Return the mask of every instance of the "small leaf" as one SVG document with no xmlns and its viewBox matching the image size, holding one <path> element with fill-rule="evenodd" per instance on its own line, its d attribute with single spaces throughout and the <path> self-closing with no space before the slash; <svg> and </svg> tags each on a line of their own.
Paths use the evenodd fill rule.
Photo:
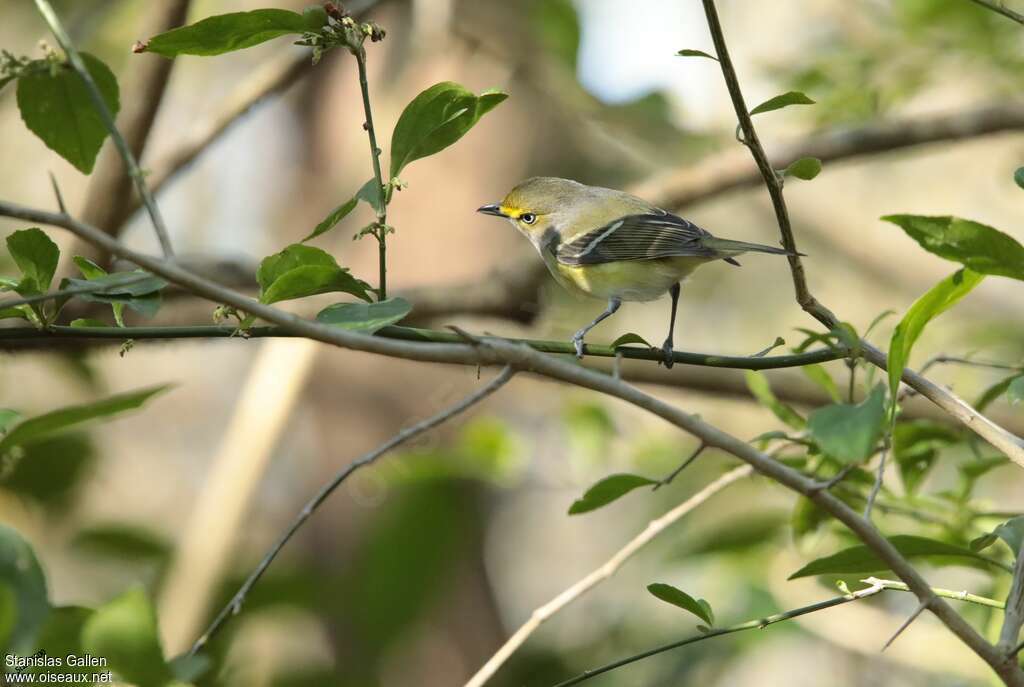
<svg viewBox="0 0 1024 687">
<path fill-rule="evenodd" d="M 151 530 L 125 523 L 115 522 L 107 524 L 93 526 L 79 531 L 71 541 L 71 547 L 79 551 L 95 555 L 105 556 L 118 561 L 133 560 L 144 561 L 148 560 L 161 561 L 170 557 L 171 545 L 164 537 Z"/>
<path fill-rule="evenodd" d="M 88 608 L 72 606 L 52 608 L 34 646 L 36 652 L 44 652 L 48 656 L 64 658 L 71 654 L 78 656 L 82 656 L 81 637 L 82 629 L 93 611 Z M 71 665 L 66 663 L 60 668 L 66 679 L 74 675 L 88 675 L 95 671 L 96 667 Z M 27 671 L 37 675 L 52 672 L 43 665 Z M 78 684 L 87 684 L 93 680 L 84 677 Z"/>
<path fill-rule="evenodd" d="M 778 400 L 772 392 L 767 377 L 759 371 L 749 369 L 746 373 L 746 382 L 749 390 L 758 401 L 773 412 L 777 418 L 787 425 L 795 429 L 803 429 L 807 422 L 792 408 Z"/>
<path fill-rule="evenodd" d="M 647 590 L 658 599 L 678 607 L 691 613 L 703 621 L 709 626 L 713 626 L 713 616 L 710 605 L 703 599 L 696 599 L 679 589 L 671 585 L 663 583 L 654 583 L 647 586 Z"/>
<path fill-rule="evenodd" d="M 989 546 L 998 539 L 1002 539 L 1010 548 L 1016 557 L 1020 555 L 1022 542 L 1024 538 L 1024 515 L 1013 518 L 999 525 L 990 532 L 971 541 L 970 546 L 972 550 L 979 551 Z"/>
<path fill-rule="evenodd" d="M 807 425 L 811 437 L 816 441 L 823 452 L 844 463 L 857 463 L 872 455 L 882 434 L 885 418 L 885 387 L 880 384 L 874 388 L 866 399 L 857 405 L 841 404 L 834 404 L 820 408 L 810 414 Z"/>
<path fill-rule="evenodd" d="M 45 68 L 27 70 L 18 80 L 16 95 L 19 111 L 26 126 L 49 148 L 87 175 L 92 171 L 98 153 L 109 132 L 96 109 L 83 79 L 67 65 L 59 65 L 52 70 L 48 64 Z M 82 59 L 112 116 L 119 110 L 119 91 L 115 76 L 103 62 L 88 53 L 81 53 Z"/>
<path fill-rule="evenodd" d="M 1004 276 L 1024 281 L 1024 247 L 1014 238 L 998 230 L 983 224 L 951 216 L 890 215 L 881 218 L 900 227 L 925 250 L 945 259 L 958 262 L 978 274 Z"/>
<path fill-rule="evenodd" d="M 300 244 L 292 244 L 279 253 L 269 256 L 262 261 L 257 272 L 257 280 L 261 287 L 260 301 L 266 304 L 330 292 L 342 292 L 351 294 L 369 302 L 368 285 L 352 276 L 347 269 L 340 267 L 331 255 L 320 249 Z"/>
<path fill-rule="evenodd" d="M 826 368 L 819 364 L 804 365 L 800 368 L 804 375 L 824 389 L 834 403 L 840 403 L 841 397 L 838 386 Z"/>
<path fill-rule="evenodd" d="M 327 217 L 318 224 L 311 234 L 301 240 L 304 243 L 331 230 L 355 208 L 358 203 L 359 198 L 355 196 L 344 203 L 335 208 L 329 213 Z"/>
<path fill-rule="evenodd" d="M 168 384 L 111 396 L 101 400 L 85 404 L 69 406 L 24 420 L 13 427 L 0 442 L 0 456 L 6 453 L 14 446 L 26 444 L 45 436 L 91 420 L 106 417 L 139 408 L 152 397 L 168 389 Z"/>
<path fill-rule="evenodd" d="M 76 328 L 103 327 L 109 329 L 110 325 L 100 320 L 88 318 L 77 318 L 70 323 L 70 326 Z"/>
<path fill-rule="evenodd" d="M 5 650 L 22 652 L 30 649 L 49 612 L 48 592 L 45 577 L 32 548 L 18 532 L 4 524 L 0 524 L 0 587 L 8 591 L 0 592 L 0 599 L 14 600 L 13 617 L 6 619 L 8 640 L 4 645 Z"/>
<path fill-rule="evenodd" d="M 796 572 L 789 576 L 790 580 L 808 576 L 830 574 L 867 573 L 888 570 L 888 565 L 866 546 L 860 545 L 845 549 L 829 556 L 812 561 Z M 935 556 L 947 558 L 965 558 L 971 561 L 978 561 L 998 567 L 1002 567 L 999 563 L 966 548 L 931 539 L 910 535 L 896 535 L 887 539 L 904 557 L 915 558 Z"/>
<path fill-rule="evenodd" d="M 927 420 L 916 420 L 897 424 L 893 433 L 892 442 L 893 457 L 899 469 L 902 481 L 908 492 L 915 493 L 937 460 L 939 450 L 960 440 L 960 434 L 954 429 L 946 425 Z"/>
<path fill-rule="evenodd" d="M 784 171 L 784 175 L 791 176 L 804 180 L 810 180 L 815 178 L 820 172 L 822 168 L 822 163 L 820 159 L 812 157 L 805 157 L 791 163 Z"/>
<path fill-rule="evenodd" d="M 173 676 L 164 658 L 157 630 L 156 615 L 151 603 L 142 588 L 134 588 L 97 609 L 85 623 L 82 632 L 82 643 L 85 650 L 93 655 L 105 657 L 111 669 L 125 680 L 141 687 L 164 687 Z"/>
<path fill-rule="evenodd" d="M 926 325 L 935 317 L 946 311 L 974 288 L 985 277 L 968 269 L 962 269 L 942 281 L 917 300 L 906 313 L 894 331 L 891 340 L 887 363 L 890 392 L 890 396 L 895 399 L 897 394 L 903 370 L 907 366 L 912 348 Z M 895 413 L 895 402 L 892 409 Z"/>
<path fill-rule="evenodd" d="M 384 206 L 384 200 L 381 194 L 381 188 L 377 183 L 375 177 L 368 180 L 359 190 L 356 195 L 357 199 L 362 200 L 371 206 L 378 213 L 382 211 Z"/>
<path fill-rule="evenodd" d="M 395 126 L 392 136 L 390 178 L 396 178 L 408 164 L 418 159 L 437 153 L 457 141 L 473 127 L 482 116 L 507 98 L 507 94 L 496 91 L 486 91 L 477 96 L 458 84 L 451 82 L 441 82 L 421 92 L 405 108 Z"/>
<path fill-rule="evenodd" d="M 773 97 L 757 106 L 750 111 L 750 115 L 754 115 L 779 109 L 792 105 L 806 105 L 815 104 L 815 101 L 810 98 L 803 93 L 798 91 L 789 91 L 789 92 Z"/>
<path fill-rule="evenodd" d="M 1014 179 L 1017 185 L 1023 189 L 1024 189 L 1024 167 L 1020 167 L 1015 171 L 1014 175 Z"/>
<path fill-rule="evenodd" d="M 396 297 L 379 302 L 369 303 L 340 303 L 329 306 L 316 315 L 317 321 L 345 329 L 373 333 L 384 327 L 395 323 L 403 319 L 412 310 L 412 306 L 404 298 Z"/>
<path fill-rule="evenodd" d="M 0 433 L 6 433 L 9 427 L 21 418 L 21 413 L 12 409 L 2 408 L 0 411 Z"/>
<path fill-rule="evenodd" d="M 994 401 L 1007 392 L 1011 384 L 1024 376 L 1024 372 L 1013 374 L 997 382 L 985 390 L 974 404 L 975 409 L 979 412 L 984 412 L 987 407 Z"/>
<path fill-rule="evenodd" d="M 276 9 L 260 9 L 252 11 L 232 13 L 208 17 L 196 23 L 170 30 L 153 37 L 143 45 L 143 51 L 171 57 L 182 54 L 209 56 L 245 49 L 284 35 L 304 33 L 308 28 L 302 15 L 291 11 Z"/>
<path fill-rule="evenodd" d="M 618 474 L 604 478 L 590 487 L 584 495 L 573 503 L 568 512 L 569 516 L 592 511 L 608 504 L 639 487 L 656 484 L 656 481 L 639 475 L 629 474 Z"/>
<path fill-rule="evenodd" d="M 6 241 L 9 252 L 22 273 L 22 277 L 15 289 L 21 295 L 33 295 L 45 293 L 49 289 L 58 264 L 60 254 L 57 245 L 39 228 L 31 228 L 17 231 L 8 236 Z"/>
<path fill-rule="evenodd" d="M 631 344 L 639 344 L 649 348 L 653 348 L 650 343 L 649 343 L 639 335 L 632 332 L 628 332 L 615 339 L 610 345 L 613 348 L 617 348 Z"/>
<path fill-rule="evenodd" d="M 1007 388 L 1006 395 L 1008 402 L 1012 405 L 1018 405 L 1024 398 L 1024 376 L 1018 376 L 1011 381 Z"/>
<path fill-rule="evenodd" d="M 718 61 L 718 58 L 706 52 L 695 49 L 681 49 L 676 54 L 677 56 L 690 57 L 703 57 Z"/>
</svg>

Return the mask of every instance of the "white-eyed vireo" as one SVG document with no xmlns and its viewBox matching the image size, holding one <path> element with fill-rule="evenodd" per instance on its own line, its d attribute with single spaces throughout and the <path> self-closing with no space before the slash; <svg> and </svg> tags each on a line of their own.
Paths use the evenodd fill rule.
<svg viewBox="0 0 1024 687">
<path fill-rule="evenodd" d="M 748 252 L 788 255 L 788 251 L 770 246 L 718 238 L 694 224 L 627 193 L 553 177 L 535 177 L 522 182 L 510 191 L 500 203 L 479 207 L 478 212 L 506 218 L 532 242 L 556 280 L 568 290 L 608 300 L 607 310 L 574 334 L 572 339 L 578 358 L 583 356 L 584 337 L 589 330 L 617 311 L 623 301 L 651 301 L 669 292 L 672 298 L 669 334 L 662 347 L 666 367 L 672 367 L 673 334 L 681 281 L 703 263 L 720 259 L 738 266 L 735 256 Z"/>
</svg>

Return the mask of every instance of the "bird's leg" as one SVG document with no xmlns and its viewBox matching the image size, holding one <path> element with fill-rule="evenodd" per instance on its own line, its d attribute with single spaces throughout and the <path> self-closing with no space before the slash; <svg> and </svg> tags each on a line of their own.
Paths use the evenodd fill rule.
<svg viewBox="0 0 1024 687">
<path fill-rule="evenodd" d="M 590 323 L 576 332 L 571 339 L 574 345 L 577 357 L 582 359 L 583 355 L 583 340 L 585 335 L 594 327 L 602 321 L 612 315 L 619 309 L 621 302 L 620 298 L 613 297 L 609 299 L 607 308 Z"/>
<path fill-rule="evenodd" d="M 670 326 L 668 336 L 663 345 L 662 350 L 664 358 L 663 362 L 666 368 L 672 368 L 674 363 L 673 358 L 673 343 L 674 329 L 678 304 L 681 288 L 680 284 L 677 283 L 671 287 L 669 292 L 671 296 L 671 311 Z"/>
</svg>

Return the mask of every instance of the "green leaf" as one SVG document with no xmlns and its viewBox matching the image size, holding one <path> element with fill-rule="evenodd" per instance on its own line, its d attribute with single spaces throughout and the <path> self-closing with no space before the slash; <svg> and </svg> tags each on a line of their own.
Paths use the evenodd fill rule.
<svg viewBox="0 0 1024 687">
<path fill-rule="evenodd" d="M 614 501 L 633 490 L 640 487 L 654 484 L 658 482 L 639 475 L 629 474 L 618 474 L 604 478 L 589 488 L 585 494 L 571 505 L 568 514 L 573 515 L 584 513 L 597 509 Z"/>
<path fill-rule="evenodd" d="M 800 368 L 804 375 L 824 389 L 833 402 L 837 403 L 841 401 L 841 396 L 837 384 L 825 367 L 819 364 L 804 365 Z"/>
<path fill-rule="evenodd" d="M 95 448 L 87 433 L 71 431 L 39 438 L 21 447 L 15 461 L 8 457 L 7 469 L 0 480 L 0 487 L 22 500 L 32 500 L 45 505 L 54 511 L 70 504 L 78 488 L 82 486 L 91 466 L 95 464 L 96 454 Z"/>
<path fill-rule="evenodd" d="M 507 98 L 507 94 L 497 91 L 486 91 L 477 96 L 458 84 L 451 82 L 441 82 L 421 92 L 405 108 L 395 126 L 392 137 L 390 177 L 395 178 L 410 162 L 437 153 L 457 141 L 473 127 L 482 116 Z"/>
<path fill-rule="evenodd" d="M 1016 184 L 1024 190 L 1024 167 L 1019 167 L 1014 173 L 1014 179 Z"/>
<path fill-rule="evenodd" d="M 718 61 L 718 58 L 706 52 L 695 49 L 681 49 L 676 54 L 677 56 L 690 57 L 703 57 Z"/>
<path fill-rule="evenodd" d="M 1017 516 L 995 527 L 991 532 L 975 539 L 970 544 L 970 548 L 975 551 L 980 551 L 989 546 L 998 539 L 1002 539 L 1010 548 L 1016 557 L 1020 555 L 1022 542 L 1024 542 L 1024 516 Z"/>
<path fill-rule="evenodd" d="M 70 323 L 70 327 L 79 328 L 104 327 L 111 327 L 107 323 L 97 319 L 87 318 L 77 318 Z"/>
<path fill-rule="evenodd" d="M 0 455 L 7 453 L 12 447 L 29 443 L 45 436 L 91 420 L 106 417 L 139 408 L 152 397 L 168 389 L 170 385 L 162 385 L 132 392 L 114 395 L 98 401 L 79 405 L 69 406 L 24 420 L 13 427 L 0 442 Z"/>
<path fill-rule="evenodd" d="M 357 199 L 362 200 L 368 204 L 377 212 L 381 212 L 384 206 L 384 200 L 381 194 L 381 187 L 377 183 L 375 177 L 368 180 L 359 190 L 356 195 Z"/>
<path fill-rule="evenodd" d="M 125 523 L 114 522 L 90 527 L 79 531 L 71 541 L 72 548 L 82 552 L 111 558 L 122 562 L 126 560 L 147 561 L 162 561 L 167 559 L 171 552 L 171 544 L 161 535 L 151 530 Z"/>
<path fill-rule="evenodd" d="M 646 340 L 636 333 L 631 332 L 627 332 L 614 340 L 610 345 L 613 349 L 631 344 L 639 344 L 650 348 L 654 348 Z"/>
<path fill-rule="evenodd" d="M 311 234 L 304 238 L 302 241 L 304 243 L 331 230 L 355 208 L 358 203 L 359 198 L 355 196 L 333 209 L 316 227 Z"/>
<path fill-rule="evenodd" d="M 1011 380 L 1008 386 L 1006 394 L 1008 402 L 1012 405 L 1016 405 L 1024 399 L 1024 376 L 1018 376 Z"/>
<path fill-rule="evenodd" d="M 4 524 L 0 524 L 0 585 L 7 590 L 2 597 L 14 601 L 13 614 L 8 616 L 4 622 L 9 625 L 8 633 L 9 639 L 3 649 L 22 652 L 30 649 L 50 610 L 46 581 L 41 568 L 30 546 L 18 532 Z"/>
<path fill-rule="evenodd" d="M 782 172 L 787 176 L 792 176 L 804 180 L 810 180 L 815 178 L 820 172 L 822 168 L 822 163 L 820 159 L 812 157 L 804 157 L 793 162 Z"/>
<path fill-rule="evenodd" d="M 858 545 L 811 562 L 789 576 L 789 580 L 810 576 L 828 574 L 867 573 L 888 570 L 888 566 L 874 552 L 864 545 Z M 927 538 L 910 535 L 896 535 L 887 539 L 905 558 L 937 557 L 959 559 L 967 559 L 972 562 L 977 561 L 1003 568 L 1001 564 L 966 548 Z"/>
<path fill-rule="evenodd" d="M 703 621 L 709 626 L 713 626 L 713 615 L 710 605 L 703 599 L 696 599 L 679 589 L 671 585 L 663 583 L 654 583 L 647 586 L 647 590 L 658 599 L 678 607 L 691 613 Z"/>
<path fill-rule="evenodd" d="M 575 75 L 580 38 L 580 28 L 576 9 L 571 0 L 537 0 L 532 3 L 533 25 L 544 47 L 566 66 Z"/>
<path fill-rule="evenodd" d="M 857 405 L 839 403 L 819 408 L 810 414 L 807 424 L 810 435 L 816 441 L 823 452 L 844 463 L 857 463 L 872 455 L 882 434 L 885 420 L 885 387 L 880 384 L 874 388 L 866 399 Z"/>
<path fill-rule="evenodd" d="M 85 82 L 67 64 L 51 68 L 27 70 L 18 80 L 16 95 L 19 110 L 25 125 L 51 149 L 85 174 L 90 174 L 103 142 L 109 133 L 101 117 L 95 108 Z M 82 59 L 112 116 L 119 110 L 119 91 L 115 76 L 103 62 L 88 53 L 81 53 Z"/>
<path fill-rule="evenodd" d="M 96 609 L 92 616 L 85 622 L 82 633 L 83 648 L 89 653 L 106 658 L 111 669 L 125 680 L 141 687 L 163 687 L 173 676 L 164 658 L 157 631 L 156 613 L 142 588 L 134 588 Z"/>
<path fill-rule="evenodd" d="M 778 419 L 787 425 L 795 429 L 803 429 L 807 422 L 792 408 L 778 400 L 772 392 L 768 379 L 762 372 L 749 369 L 746 373 L 746 383 L 752 395 L 763 405 L 773 412 Z"/>
<path fill-rule="evenodd" d="M 803 93 L 798 91 L 789 91 L 789 92 L 773 97 L 757 106 L 750 111 L 750 115 L 762 113 L 780 109 L 792 105 L 806 105 L 815 104 L 815 101 L 810 98 Z"/>
<path fill-rule="evenodd" d="M 1024 372 L 1013 374 L 997 382 L 985 390 L 974 404 L 974 406 L 978 412 L 984 412 L 987 407 L 994 401 L 1007 392 L 1010 386 L 1016 380 L 1024 377 Z"/>
<path fill-rule="evenodd" d="M 261 287 L 260 301 L 266 304 L 330 292 L 345 292 L 369 302 L 368 285 L 352 276 L 347 269 L 340 267 L 331 255 L 320 249 L 300 244 L 292 244 L 279 253 L 264 258 L 257 272 L 257 280 Z"/>
<path fill-rule="evenodd" d="M 898 225 L 925 250 L 945 259 L 959 262 L 969 269 L 980 274 L 1003 276 L 1024 280 L 1024 247 L 1014 238 L 998 230 L 983 224 L 951 216 L 888 215 L 881 219 Z"/>
<path fill-rule="evenodd" d="M 396 297 L 379 302 L 369 303 L 338 303 L 327 307 L 316 316 L 317 321 L 349 330 L 373 333 L 384 327 L 395 323 L 401 320 L 412 310 L 412 306 L 404 298 Z"/>
<path fill-rule="evenodd" d="M 894 330 L 891 340 L 887 364 L 891 398 L 896 398 L 903 370 L 907 366 L 912 348 L 926 325 L 935 317 L 946 311 L 974 288 L 985 277 L 968 269 L 962 269 L 940 282 L 914 303 Z M 893 413 L 897 404 L 893 403 Z"/>
<path fill-rule="evenodd" d="M 916 420 L 897 424 L 893 433 L 892 444 L 893 456 L 898 467 L 904 485 L 909 494 L 917 491 L 921 483 L 930 471 L 937 459 L 939 450 L 960 440 L 960 434 L 950 426 L 927 420 Z"/>
<path fill-rule="evenodd" d="M 9 252 L 22 273 L 22 277 L 15 290 L 23 296 L 41 294 L 49 289 L 59 261 L 59 247 L 38 227 L 16 231 L 8 236 L 6 241 Z"/>
<path fill-rule="evenodd" d="M 52 608 L 33 648 L 37 651 L 42 651 L 53 657 L 65 657 L 71 654 L 82 656 L 81 634 L 83 627 L 94 611 L 88 608 L 72 606 Z M 93 673 L 98 668 L 86 666 L 73 666 L 66 663 L 59 668 L 60 672 L 79 675 Z M 36 675 L 53 671 L 53 669 L 42 666 L 28 670 Z"/>
<path fill-rule="evenodd" d="M 2 408 L 4 409 L 0 409 L 0 433 L 6 433 L 9 427 L 21 418 L 21 414 L 17 410 Z"/>
<path fill-rule="evenodd" d="M 259 9 L 254 11 L 232 13 L 205 18 L 197 23 L 177 28 L 157 35 L 144 44 L 143 51 L 170 57 L 183 54 L 205 56 L 212 56 L 248 48 L 284 35 L 301 34 L 308 28 L 302 15 L 291 11 L 276 9 Z"/>
</svg>

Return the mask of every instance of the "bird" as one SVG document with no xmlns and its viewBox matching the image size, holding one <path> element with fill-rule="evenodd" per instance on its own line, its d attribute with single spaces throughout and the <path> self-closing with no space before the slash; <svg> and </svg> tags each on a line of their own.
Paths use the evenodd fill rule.
<svg viewBox="0 0 1024 687">
<path fill-rule="evenodd" d="M 739 267 L 736 256 L 750 252 L 789 256 L 798 254 L 782 248 L 717 237 L 693 223 L 626 192 L 583 184 L 573 180 L 555 177 L 532 177 L 516 185 L 500 202 L 479 207 L 477 212 L 506 219 L 532 243 L 555 280 L 569 292 L 607 300 L 606 310 L 576 332 L 571 339 L 577 358 L 584 356 L 584 338 L 591 329 L 615 313 L 624 301 L 653 301 L 668 293 L 671 297 L 671 312 L 668 335 L 661 349 L 663 364 L 670 369 L 673 364 L 673 340 L 681 283 L 699 266 L 718 259 Z"/>
</svg>

